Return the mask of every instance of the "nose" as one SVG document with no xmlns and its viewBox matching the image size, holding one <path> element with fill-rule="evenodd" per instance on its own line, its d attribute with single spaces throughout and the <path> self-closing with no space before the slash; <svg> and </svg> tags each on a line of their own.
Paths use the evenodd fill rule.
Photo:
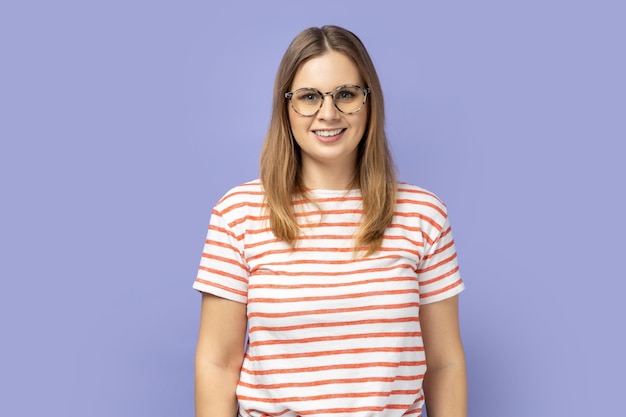
<svg viewBox="0 0 626 417">
<path fill-rule="evenodd" d="M 322 104 L 317 114 L 318 119 L 327 120 L 334 120 L 339 118 L 339 111 L 335 106 L 333 100 L 333 96 L 329 93 L 324 94 Z"/>
</svg>

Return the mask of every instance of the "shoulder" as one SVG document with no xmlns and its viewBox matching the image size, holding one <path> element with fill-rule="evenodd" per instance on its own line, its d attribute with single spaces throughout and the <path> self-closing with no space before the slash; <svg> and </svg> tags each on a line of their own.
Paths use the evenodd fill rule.
<svg viewBox="0 0 626 417">
<path fill-rule="evenodd" d="M 445 203 L 434 193 L 428 190 L 418 186 L 403 182 L 397 182 L 397 200 L 398 204 L 404 203 L 407 204 L 415 204 L 429 206 L 443 213 L 445 213 L 447 209 Z"/>
<path fill-rule="evenodd" d="M 264 191 L 260 179 L 255 179 L 232 188 L 224 194 L 222 198 L 217 203 L 213 210 L 223 214 L 241 209 L 248 209 L 254 207 L 261 207 L 264 203 Z"/>
<path fill-rule="evenodd" d="M 415 216 L 432 224 L 437 228 L 442 227 L 447 221 L 447 208 L 444 202 L 435 194 L 428 190 L 418 186 L 403 182 L 398 182 L 397 186 L 396 209 L 396 213 L 400 216 Z"/>
</svg>

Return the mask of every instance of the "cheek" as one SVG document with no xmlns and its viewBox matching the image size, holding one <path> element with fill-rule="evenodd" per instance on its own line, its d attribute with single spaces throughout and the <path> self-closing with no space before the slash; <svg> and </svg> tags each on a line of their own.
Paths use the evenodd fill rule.
<svg viewBox="0 0 626 417">
<path fill-rule="evenodd" d="M 297 114 L 292 110 L 290 110 L 288 117 L 290 127 L 292 135 L 297 139 L 300 136 L 304 135 L 308 130 L 309 124 L 307 120 L 303 120 L 303 117 Z"/>
<path fill-rule="evenodd" d="M 366 132 L 369 119 L 368 117 L 368 113 L 366 110 L 361 116 L 360 112 L 359 113 L 359 118 L 357 122 L 356 123 L 358 127 L 363 133 L 363 134 Z"/>
<path fill-rule="evenodd" d="M 292 137 L 293 139 L 296 135 L 297 125 L 291 113 L 293 112 L 290 110 L 288 115 L 289 129 Z"/>
</svg>

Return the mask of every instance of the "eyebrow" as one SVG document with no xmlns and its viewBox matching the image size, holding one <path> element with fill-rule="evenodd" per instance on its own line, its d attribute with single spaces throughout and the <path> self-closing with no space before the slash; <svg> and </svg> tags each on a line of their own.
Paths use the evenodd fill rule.
<svg viewBox="0 0 626 417">
<path fill-rule="evenodd" d="M 323 93 L 327 93 L 335 91 L 340 88 L 348 86 L 355 87 L 363 88 L 363 85 L 362 85 L 358 83 L 343 83 L 345 84 L 340 84 L 332 89 L 330 90 L 324 91 L 321 89 L 314 87 L 306 86 L 302 87 L 292 88 L 288 91 L 295 91 L 303 89 L 309 89 L 316 90 Z"/>
</svg>

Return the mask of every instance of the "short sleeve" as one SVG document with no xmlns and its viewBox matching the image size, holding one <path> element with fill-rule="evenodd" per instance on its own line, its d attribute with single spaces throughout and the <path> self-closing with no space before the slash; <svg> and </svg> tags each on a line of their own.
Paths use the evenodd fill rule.
<svg viewBox="0 0 626 417">
<path fill-rule="evenodd" d="M 218 210 L 214 209 L 212 213 L 208 232 L 202 255 L 198 273 L 193 285 L 194 289 L 241 303 L 247 303 L 248 282 L 249 272 L 243 253 L 243 236 L 238 235 Z"/>
<path fill-rule="evenodd" d="M 433 240 L 432 243 L 425 246 L 426 251 L 423 257 L 417 266 L 417 270 L 418 280 L 420 284 L 420 304 L 426 304 L 438 301 L 455 296 L 464 289 L 464 285 L 460 275 L 456 251 L 450 225 L 446 215 L 439 232 Z"/>
</svg>

